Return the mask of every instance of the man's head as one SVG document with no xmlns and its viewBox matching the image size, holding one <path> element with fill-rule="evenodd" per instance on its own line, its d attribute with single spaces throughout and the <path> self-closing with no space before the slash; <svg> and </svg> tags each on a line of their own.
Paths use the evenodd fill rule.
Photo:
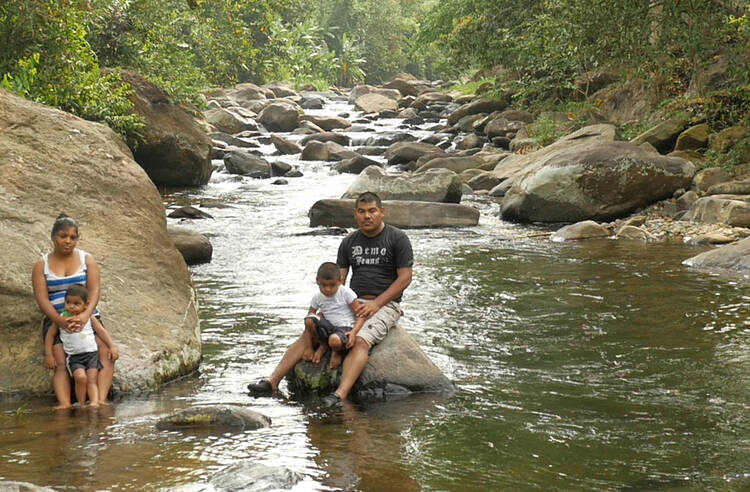
<svg viewBox="0 0 750 492">
<path fill-rule="evenodd" d="M 360 230 L 368 237 L 373 237 L 380 233 L 384 227 L 383 220 L 386 213 L 381 200 L 375 193 L 369 192 L 364 192 L 356 199 L 355 204 L 354 216 Z"/>
<path fill-rule="evenodd" d="M 70 314 L 75 315 L 79 314 L 84 311 L 88 303 L 88 290 L 85 286 L 78 284 L 73 284 L 66 290 L 65 299 L 65 308 Z"/>
<path fill-rule="evenodd" d="M 337 292 L 341 282 L 341 274 L 339 266 L 335 263 L 330 262 L 326 262 L 321 264 L 317 272 L 316 281 L 319 287 L 321 293 L 328 297 L 332 296 Z"/>
</svg>

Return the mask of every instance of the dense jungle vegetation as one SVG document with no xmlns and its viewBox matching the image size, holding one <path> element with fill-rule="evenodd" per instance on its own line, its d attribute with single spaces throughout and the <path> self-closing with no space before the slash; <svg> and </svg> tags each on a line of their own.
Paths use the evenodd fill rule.
<svg viewBox="0 0 750 492">
<path fill-rule="evenodd" d="M 123 134 L 137 129 L 140 120 L 129 113 L 130 103 L 116 70 L 101 70 L 121 67 L 135 70 L 164 88 L 175 102 L 201 107 L 201 89 L 247 82 L 289 81 L 298 87 L 309 83 L 317 88 L 381 82 L 402 71 L 422 78 L 460 80 L 471 90 L 479 89 L 491 95 L 510 94 L 519 106 L 552 107 L 584 101 L 594 91 L 585 74 L 606 73 L 617 84 L 637 77 L 648 86 L 650 96 L 665 106 L 689 111 L 696 99 L 717 125 L 733 125 L 750 114 L 750 0 L 735 0 L 215 0 L 4 0 L 0 5 L 0 75 L 2 86 L 25 97 L 108 124 Z M 721 75 L 702 85 L 695 81 L 719 62 L 724 64 Z"/>
</svg>

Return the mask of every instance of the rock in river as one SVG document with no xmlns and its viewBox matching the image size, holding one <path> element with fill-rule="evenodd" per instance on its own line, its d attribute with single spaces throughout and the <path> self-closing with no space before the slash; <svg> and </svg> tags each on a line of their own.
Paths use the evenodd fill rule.
<svg viewBox="0 0 750 492">
<path fill-rule="evenodd" d="M 400 228 L 418 228 L 464 226 L 476 226 L 479 219 L 479 211 L 471 207 L 459 204 L 431 202 L 387 200 L 383 202 L 386 215 L 385 222 Z M 309 211 L 310 227 L 323 226 L 357 227 L 353 216 L 354 199 L 324 199 L 316 202 Z"/>
<path fill-rule="evenodd" d="M 462 195 L 462 180 L 459 175 L 446 169 L 431 169 L 426 172 L 418 174 L 402 173 L 388 173 L 379 166 L 369 166 L 361 172 L 357 178 L 352 182 L 342 198 L 355 198 L 361 194 L 368 191 L 376 193 L 382 200 L 402 200 L 432 202 L 459 203 Z"/>
<path fill-rule="evenodd" d="M 211 405 L 207 406 L 198 406 L 180 410 L 159 420 L 156 427 L 163 430 L 177 430 L 190 429 L 213 430 L 220 432 L 231 430 L 238 432 L 268 427 L 271 425 L 271 419 L 260 413 L 247 408 L 233 405 Z"/>
</svg>

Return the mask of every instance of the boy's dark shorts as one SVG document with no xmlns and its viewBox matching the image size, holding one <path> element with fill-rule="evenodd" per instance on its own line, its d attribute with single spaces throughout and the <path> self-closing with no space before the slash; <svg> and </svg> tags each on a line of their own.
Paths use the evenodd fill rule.
<svg viewBox="0 0 750 492">
<path fill-rule="evenodd" d="M 50 328 L 52 324 L 52 322 L 49 318 L 45 316 L 42 321 L 42 339 L 44 343 L 46 335 Z M 61 344 L 62 342 L 60 336 L 60 329 L 58 329 L 58 332 L 54 338 L 53 345 Z M 101 324 L 101 318 L 98 314 L 94 316 Z M 98 336 L 95 330 L 94 332 L 95 336 Z"/>
<path fill-rule="evenodd" d="M 327 341 L 331 335 L 335 335 L 340 339 L 343 346 L 346 346 L 348 338 L 346 334 L 347 332 L 351 331 L 351 327 L 341 326 L 334 326 L 329 321 L 324 318 L 318 318 L 318 316 L 309 316 L 313 321 L 316 327 L 319 339 Z"/>
<path fill-rule="evenodd" d="M 98 350 L 97 351 L 83 353 L 70 355 L 67 356 L 67 367 L 71 375 L 76 369 L 83 368 L 84 370 L 95 369 L 99 370 L 103 367 L 100 362 Z"/>
</svg>

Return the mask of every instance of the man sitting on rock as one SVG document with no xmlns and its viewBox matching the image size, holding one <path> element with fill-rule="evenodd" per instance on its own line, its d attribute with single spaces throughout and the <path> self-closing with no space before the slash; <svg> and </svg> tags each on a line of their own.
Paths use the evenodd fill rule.
<svg viewBox="0 0 750 492">
<path fill-rule="evenodd" d="M 351 267 L 352 273 L 350 285 L 361 301 L 355 315 L 366 319 L 344 361 L 339 385 L 335 392 L 325 396 L 322 400 L 323 407 L 331 407 L 346 399 L 350 391 L 367 364 L 371 348 L 382 341 L 401 316 L 402 312 L 399 306 L 403 291 L 410 285 L 412 277 L 413 255 L 411 244 L 406 234 L 399 229 L 384 223 L 385 210 L 379 197 L 372 192 L 365 192 L 356 199 L 354 213 L 358 228 L 342 240 L 338 250 L 337 263 L 341 272 L 341 281 L 345 281 Z M 303 333 L 287 350 L 270 377 L 248 385 L 248 389 L 252 395 L 267 395 L 276 391 L 281 380 L 302 359 L 307 349 L 307 340 Z"/>
</svg>

